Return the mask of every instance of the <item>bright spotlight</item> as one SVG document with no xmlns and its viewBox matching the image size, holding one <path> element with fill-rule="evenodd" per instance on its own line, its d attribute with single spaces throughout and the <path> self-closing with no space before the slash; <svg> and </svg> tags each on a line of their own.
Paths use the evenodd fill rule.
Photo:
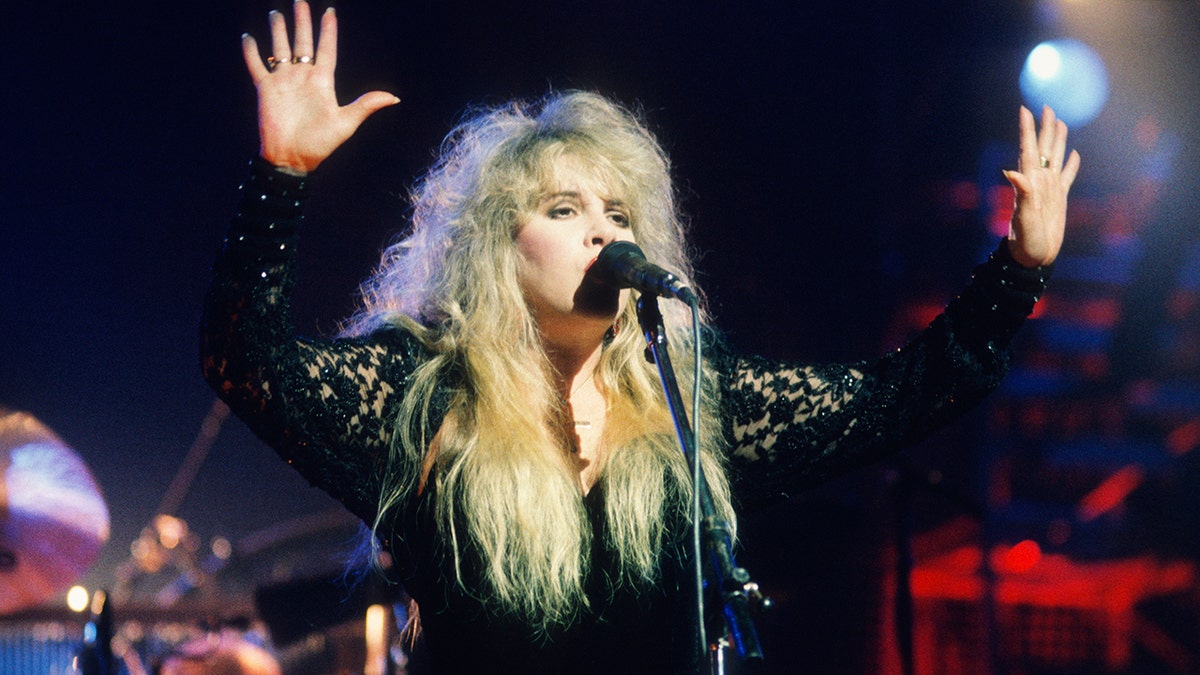
<svg viewBox="0 0 1200 675">
<path fill-rule="evenodd" d="M 1043 81 L 1053 79 L 1058 73 L 1061 67 L 1062 61 L 1059 50 L 1049 44 L 1044 43 L 1037 46 L 1028 57 L 1027 66 L 1032 76 Z"/>
<path fill-rule="evenodd" d="M 1071 126 L 1080 127 L 1094 119 L 1107 100 L 1108 86 L 1106 69 L 1100 57 L 1084 43 L 1070 38 L 1040 43 L 1030 52 L 1020 76 L 1020 86 L 1027 105 L 1036 112 L 1044 105 L 1052 106 L 1059 118 Z"/>
<path fill-rule="evenodd" d="M 81 613 L 87 609 L 89 604 L 89 594 L 86 588 L 79 586 L 72 586 L 68 592 L 67 597 L 68 608 L 77 613 Z"/>
</svg>

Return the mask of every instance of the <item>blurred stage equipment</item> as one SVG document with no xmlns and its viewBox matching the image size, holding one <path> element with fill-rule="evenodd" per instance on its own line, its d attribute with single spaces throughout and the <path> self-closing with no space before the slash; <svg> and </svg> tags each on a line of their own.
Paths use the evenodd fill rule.
<svg viewBox="0 0 1200 675">
<path fill-rule="evenodd" d="M 51 431 L 28 413 L 0 410 L 0 615 L 33 607 L 76 582 L 95 560 L 110 535 L 109 513 L 97 484 L 82 459 Z"/>
<path fill-rule="evenodd" d="M 260 617 L 267 627 L 284 671 L 291 675 L 321 675 L 359 673 L 366 675 L 384 675 L 397 672 L 405 657 L 392 652 L 391 647 L 397 632 L 396 617 L 391 608 L 402 601 L 403 594 L 398 585 L 381 582 L 372 576 L 353 582 L 339 573 L 261 586 L 255 591 L 255 603 Z"/>
<path fill-rule="evenodd" d="M 1061 553 L 1046 553 L 1032 540 L 994 546 L 985 552 L 978 544 L 978 526 L 965 520 L 953 521 L 915 539 L 917 563 L 912 570 L 912 589 L 915 602 L 914 648 L 918 673 L 1017 672 L 1054 673 L 1114 673 L 1145 672 L 1134 660 L 1138 649 L 1152 653 L 1168 669 L 1154 672 L 1195 672 L 1196 661 L 1183 644 L 1170 644 L 1165 632 L 1145 611 L 1156 598 L 1190 595 L 1196 587 L 1199 572 L 1193 560 L 1170 560 L 1151 554 L 1116 559 L 1078 560 Z M 991 672 L 981 665 L 981 657 L 993 651 Z M 987 612 L 994 613 L 994 634 L 989 636 Z"/>
<path fill-rule="evenodd" d="M 175 516 L 212 447 L 216 437 L 229 413 L 229 409 L 219 400 L 215 399 L 182 463 L 167 489 L 153 518 L 130 545 L 131 556 L 116 568 L 113 595 L 120 604 L 131 600 L 134 584 L 140 577 L 157 574 L 167 568 L 177 569 L 180 573 L 176 582 L 163 588 L 156 599 L 159 607 L 169 607 L 175 604 L 183 595 L 209 580 L 230 555 L 228 540 L 220 539 L 211 544 L 213 554 L 202 563 L 198 555 L 201 547 L 200 539 L 190 531 L 186 521 Z"/>
<path fill-rule="evenodd" d="M 77 666 L 81 675 L 119 675 L 119 667 L 112 650 L 113 626 L 112 609 L 105 592 L 99 590 L 92 596 L 91 609 L 91 616 L 84 628 L 83 644 L 78 657 Z"/>
<path fill-rule="evenodd" d="M 265 649 L 249 641 L 243 636 L 234 631 L 222 630 L 188 642 L 178 647 L 163 658 L 160 671 L 164 675 L 281 675 L 282 671 L 279 662 Z"/>
</svg>

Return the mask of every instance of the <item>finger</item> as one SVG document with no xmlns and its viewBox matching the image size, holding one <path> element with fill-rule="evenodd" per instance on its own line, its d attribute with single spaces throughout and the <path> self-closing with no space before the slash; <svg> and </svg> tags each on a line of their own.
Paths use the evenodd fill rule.
<svg viewBox="0 0 1200 675">
<path fill-rule="evenodd" d="M 272 55 L 277 61 L 285 63 L 290 61 L 292 54 L 288 38 L 286 21 L 282 14 L 276 10 L 272 10 L 268 15 L 272 39 Z"/>
<path fill-rule="evenodd" d="M 1075 179 L 1081 164 L 1081 158 L 1078 151 L 1073 150 L 1070 155 L 1064 167 L 1060 178 L 1060 182 L 1066 192 L 1069 190 Z"/>
<path fill-rule="evenodd" d="M 242 47 L 243 57 L 250 75 L 252 81 L 256 86 L 269 72 L 264 63 L 256 42 L 254 38 L 248 34 L 243 34 L 242 39 Z"/>
<path fill-rule="evenodd" d="M 1067 126 L 1061 119 L 1056 121 L 1056 130 L 1053 148 L 1051 157 L 1052 167 L 1062 167 L 1066 152 L 1067 139 L 1069 131 Z"/>
<path fill-rule="evenodd" d="M 294 25 L 294 34 L 293 55 L 298 58 L 315 56 L 313 47 L 314 41 L 310 8 L 306 0 L 296 0 L 293 5 Z"/>
<path fill-rule="evenodd" d="M 1024 172 L 1038 166 L 1038 149 L 1034 118 L 1032 112 L 1022 105 L 1019 112 L 1020 149 L 1018 163 L 1018 170 Z"/>
<path fill-rule="evenodd" d="M 321 19 L 319 43 L 317 49 L 317 66 L 332 72 L 336 66 L 337 44 L 337 20 L 335 11 L 333 7 L 329 7 L 323 13 Z"/>
<path fill-rule="evenodd" d="M 1040 132 L 1038 138 L 1038 149 L 1039 157 L 1052 158 L 1057 128 L 1055 113 L 1050 106 L 1044 105 L 1042 111 Z M 1058 166 L 1056 163 L 1051 166 Z"/>
<path fill-rule="evenodd" d="M 400 99 L 394 95 L 384 91 L 372 91 L 364 94 L 343 108 L 352 122 L 355 129 L 371 115 L 381 109 L 399 103 Z"/>
<path fill-rule="evenodd" d="M 1005 170 L 1002 172 L 1004 176 L 1009 182 L 1014 189 L 1018 198 L 1029 193 L 1033 188 L 1027 177 L 1019 172 Z"/>
</svg>

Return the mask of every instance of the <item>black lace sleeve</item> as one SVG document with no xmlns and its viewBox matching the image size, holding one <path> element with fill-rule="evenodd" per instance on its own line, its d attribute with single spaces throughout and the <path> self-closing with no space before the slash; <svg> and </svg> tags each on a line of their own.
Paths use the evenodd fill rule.
<svg viewBox="0 0 1200 675">
<path fill-rule="evenodd" d="M 316 340 L 296 338 L 288 299 L 294 283 L 297 229 L 308 190 L 307 180 L 277 171 L 263 160 L 255 160 L 249 180 L 242 186 L 242 202 L 214 268 L 214 278 L 206 299 L 201 332 L 201 361 L 205 378 L 236 415 L 314 485 L 333 495 L 364 521 L 373 519 L 379 496 L 379 483 L 391 433 L 387 417 L 390 401 L 404 386 L 404 381 L 422 355 L 414 338 L 399 331 L 385 331 L 358 339 Z"/>
<path fill-rule="evenodd" d="M 969 409 L 997 386 L 1009 368 L 1009 342 L 1044 290 L 1049 268 L 1025 269 L 1013 261 L 1004 242 L 987 261 L 975 269 L 969 286 L 910 344 L 874 362 L 851 365 L 793 365 L 755 357 L 726 357 L 725 414 L 736 490 L 743 504 L 751 507 L 873 461 L 892 451 L 915 443 Z"/>
</svg>

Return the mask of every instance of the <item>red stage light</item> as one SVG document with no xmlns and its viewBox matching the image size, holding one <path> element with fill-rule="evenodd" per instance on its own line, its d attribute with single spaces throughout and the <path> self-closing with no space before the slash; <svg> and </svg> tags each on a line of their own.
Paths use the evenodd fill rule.
<svg viewBox="0 0 1200 675">
<path fill-rule="evenodd" d="M 1041 549 L 1037 542 L 1026 539 L 1005 550 L 999 549 L 997 559 L 993 559 L 993 563 L 997 570 L 1002 572 L 1016 574 L 1027 572 L 1034 568 L 1041 559 L 1042 555 Z"/>
</svg>

